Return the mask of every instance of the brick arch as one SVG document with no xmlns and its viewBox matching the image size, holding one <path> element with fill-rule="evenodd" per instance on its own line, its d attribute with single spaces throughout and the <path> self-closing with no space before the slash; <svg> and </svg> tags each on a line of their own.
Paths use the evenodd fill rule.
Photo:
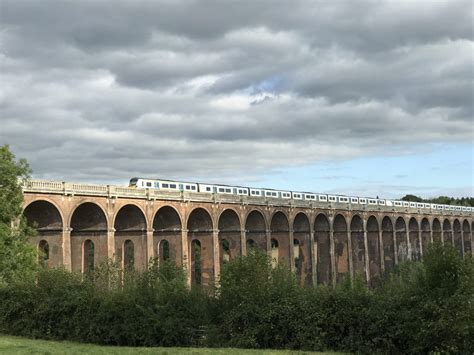
<svg viewBox="0 0 474 355">
<path fill-rule="evenodd" d="M 33 226 L 37 224 L 38 228 L 34 228 L 37 230 L 36 236 L 30 238 L 31 243 L 38 246 L 40 242 L 43 241 L 43 245 L 48 245 L 48 259 L 47 263 L 49 267 L 58 267 L 64 264 L 63 255 L 63 244 L 64 216 L 61 210 L 55 202 L 47 198 L 31 201 L 23 210 L 23 215 L 28 225 Z"/>
<path fill-rule="evenodd" d="M 265 215 L 261 210 L 257 209 L 253 209 L 248 212 L 245 219 L 246 241 L 247 245 L 247 249 L 250 247 L 255 247 L 263 251 L 267 251 L 266 231 L 269 229 L 268 225 L 268 221 L 266 220 Z"/>
<path fill-rule="evenodd" d="M 454 245 L 453 240 L 452 225 L 450 220 L 446 218 L 445 218 L 443 222 L 442 229 L 443 227 L 443 238 L 444 244 L 449 244 Z"/>
<path fill-rule="evenodd" d="M 182 241 L 181 234 L 183 229 L 182 218 L 178 210 L 174 206 L 166 204 L 159 207 L 155 212 L 152 219 L 153 235 L 153 248 L 159 260 L 169 260 L 174 262 L 178 266 L 182 266 Z"/>
<path fill-rule="evenodd" d="M 395 223 L 396 245 L 396 250 L 399 262 L 403 262 L 408 260 L 409 258 L 408 234 L 407 224 L 404 218 L 401 216 L 396 219 Z"/>
<path fill-rule="evenodd" d="M 378 220 L 375 215 L 371 215 L 367 220 L 366 225 L 367 234 L 368 262 L 368 266 L 367 266 L 370 279 L 372 284 L 374 283 L 376 278 L 380 276 L 381 272 L 381 260 L 380 251 L 379 228 L 380 228 Z"/>
<path fill-rule="evenodd" d="M 381 224 L 382 235 L 383 255 L 383 259 L 384 269 L 386 273 L 394 269 L 395 263 L 395 255 L 396 251 L 394 241 L 394 228 L 392 220 L 389 216 L 383 216 Z"/>
<path fill-rule="evenodd" d="M 64 223 L 65 221 L 64 215 L 59 207 L 55 202 L 50 199 L 46 198 L 36 200 L 32 201 L 24 207 L 23 211 L 23 215 L 26 219 L 29 226 L 33 227 L 35 222 L 38 224 L 38 230 L 45 229 L 43 230 L 52 229 L 63 229 L 65 225 Z M 45 221 L 48 217 L 51 221 Z M 38 209 L 40 210 L 31 210 L 34 208 Z"/>
<path fill-rule="evenodd" d="M 442 229 L 440 221 L 438 218 L 434 218 L 432 222 L 433 240 L 435 242 L 441 242 L 442 240 Z"/>
<path fill-rule="evenodd" d="M 420 232 L 419 224 L 416 218 L 412 216 L 409 220 L 409 226 L 408 224 L 409 232 L 409 237 L 411 253 L 411 260 L 418 261 L 421 259 L 420 243 L 419 230 Z"/>
<path fill-rule="evenodd" d="M 331 283 L 332 277 L 331 245 L 330 232 L 330 221 L 327 215 L 323 213 L 320 213 L 316 215 L 314 222 L 315 240 L 317 248 L 317 284 L 327 284 Z"/>
<path fill-rule="evenodd" d="M 428 247 L 431 242 L 431 227 L 428 218 L 424 217 L 421 221 L 420 225 L 422 250 L 423 254 L 426 251 Z"/>
<path fill-rule="evenodd" d="M 114 217 L 115 239 L 115 253 L 119 263 L 124 267 L 130 264 L 138 270 L 142 270 L 146 268 L 148 262 L 147 239 L 146 241 L 148 225 L 146 215 L 139 205 L 132 203 L 126 203 L 116 213 Z M 131 258 L 126 260 L 124 258 Z"/>
<path fill-rule="evenodd" d="M 226 208 L 218 215 L 218 221 L 220 257 L 220 261 L 221 265 L 236 257 L 241 255 L 241 221 L 238 212 L 232 208 Z"/>
<path fill-rule="evenodd" d="M 350 221 L 350 229 L 351 241 L 352 255 L 353 271 L 354 275 L 358 274 L 366 280 L 365 266 L 366 267 L 366 255 L 364 235 L 364 223 L 362 217 L 358 214 L 354 214 Z"/>
<path fill-rule="evenodd" d="M 311 254 L 311 239 L 310 230 L 311 232 L 310 219 L 305 212 L 297 212 L 292 221 L 293 237 L 293 261 L 297 279 L 300 285 L 309 285 L 312 283 Z"/>
<path fill-rule="evenodd" d="M 459 253 L 461 255 L 463 255 L 463 252 L 462 229 L 460 221 L 458 219 L 454 219 L 452 227 L 453 231 L 453 237 L 454 245 L 456 249 Z"/>
<path fill-rule="evenodd" d="M 108 222 L 107 215 L 103 208 L 97 203 L 89 201 L 83 201 L 76 205 L 71 214 L 69 223 L 71 227 L 71 265 L 72 271 L 82 272 L 86 272 L 90 269 L 86 266 L 97 265 L 106 259 L 108 245 L 107 236 L 107 232 L 109 227 Z M 92 249 L 88 249 L 88 246 L 93 246 Z"/>
<path fill-rule="evenodd" d="M 82 200 L 75 204 L 74 205 L 71 209 L 68 220 L 68 226 L 72 228 L 72 221 L 74 214 L 77 210 L 77 209 L 83 205 L 90 204 L 92 204 L 99 208 L 100 210 L 103 214 L 106 222 L 107 228 L 111 227 L 110 220 L 107 212 L 105 208 L 101 204 L 96 201 L 92 199 L 85 199 L 87 200 Z"/>
<path fill-rule="evenodd" d="M 334 219 L 333 223 L 334 237 L 334 254 L 335 260 L 336 282 L 338 282 L 348 275 L 350 270 L 349 265 L 349 252 L 350 254 L 349 245 L 347 232 L 348 230 L 348 224 L 343 214 L 337 214 Z"/>
<path fill-rule="evenodd" d="M 464 255 L 470 255 L 472 254 L 471 235 L 472 232 L 470 226 L 469 221 L 465 219 L 463 222 L 463 237 L 464 251 Z"/>
<path fill-rule="evenodd" d="M 211 213 L 207 208 L 199 207 L 195 207 L 188 215 L 186 222 L 186 227 L 188 231 L 188 255 L 190 256 L 191 278 L 193 284 L 201 284 L 205 286 L 209 285 L 214 276 L 214 256 L 213 233 L 215 228 Z"/>
<path fill-rule="evenodd" d="M 277 261 L 281 263 L 290 264 L 290 242 L 289 227 L 290 229 L 289 219 L 287 215 L 283 210 L 277 210 L 272 213 L 270 221 L 270 228 L 272 251 L 272 256 L 276 255 Z M 274 249 L 275 244 L 277 252 L 274 252 L 275 248 Z"/>
</svg>

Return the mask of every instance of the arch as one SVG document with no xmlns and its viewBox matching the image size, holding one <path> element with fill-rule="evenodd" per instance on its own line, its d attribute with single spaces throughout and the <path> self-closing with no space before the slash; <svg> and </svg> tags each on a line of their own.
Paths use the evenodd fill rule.
<svg viewBox="0 0 474 355">
<path fill-rule="evenodd" d="M 444 244 L 449 244 L 454 245 L 452 229 L 451 228 L 451 222 L 447 219 L 445 219 L 443 223 L 443 240 Z"/>
<path fill-rule="evenodd" d="M 256 244 L 254 240 L 252 239 L 246 239 L 246 247 L 247 251 L 254 250 L 255 250 L 256 246 Z"/>
<path fill-rule="evenodd" d="M 365 251 L 364 228 L 362 219 L 359 215 L 355 214 L 352 218 L 350 224 L 351 241 L 352 253 L 353 273 L 361 276 L 366 280 L 366 275 L 365 270 L 366 264 Z"/>
<path fill-rule="evenodd" d="M 396 244 L 396 249 L 399 262 L 407 261 L 409 257 L 408 248 L 408 240 L 406 223 L 403 217 L 398 217 L 395 224 Z"/>
<path fill-rule="evenodd" d="M 181 232 L 182 228 L 182 223 L 181 218 L 178 212 L 175 208 L 171 206 L 166 205 L 159 208 L 156 212 L 153 219 L 153 227 L 154 231 L 159 232 Z"/>
<path fill-rule="evenodd" d="M 163 239 L 158 243 L 157 248 L 158 252 L 157 255 L 160 261 L 166 261 L 170 260 L 170 244 L 168 240 L 164 239 Z"/>
<path fill-rule="evenodd" d="M 214 253 L 213 232 L 214 228 L 212 218 L 209 212 L 203 208 L 199 207 L 192 210 L 187 219 L 189 254 L 191 257 L 192 273 L 191 271 L 192 284 L 205 286 L 209 285 L 214 276 Z"/>
<path fill-rule="evenodd" d="M 349 272 L 349 253 L 347 229 L 347 224 L 345 219 L 343 215 L 339 214 L 335 217 L 333 224 L 334 236 L 334 250 L 336 273 L 336 281 L 338 282 L 344 278 Z"/>
<path fill-rule="evenodd" d="M 441 224 L 438 218 L 434 218 L 432 222 L 433 237 L 433 241 L 436 242 L 442 242 L 442 231 Z"/>
<path fill-rule="evenodd" d="M 456 218 L 453 222 L 453 239 L 454 245 L 456 249 L 459 253 L 461 255 L 463 255 L 463 250 L 462 229 L 460 221 Z"/>
<path fill-rule="evenodd" d="M 49 232 L 55 232 L 60 231 L 62 232 L 64 224 L 63 223 L 63 218 L 59 209 L 57 206 L 50 202 L 45 200 L 37 200 L 32 202 L 24 208 L 23 214 L 29 226 L 37 230 L 40 235 L 46 234 Z"/>
<path fill-rule="evenodd" d="M 213 232 L 213 224 L 212 219 L 210 213 L 205 209 L 200 207 L 192 210 L 188 218 L 187 223 L 187 227 L 188 231 L 195 233 L 206 232 Z"/>
<path fill-rule="evenodd" d="M 421 221 L 421 235 L 422 251 L 423 253 L 427 250 L 428 246 L 431 242 L 431 231 L 430 224 L 428 218 L 424 217 Z"/>
<path fill-rule="evenodd" d="M 296 214 L 293 220 L 293 261 L 297 279 L 300 285 L 309 285 L 312 283 L 311 256 L 311 237 L 310 233 L 311 229 L 310 225 L 310 221 L 307 215 L 302 212 Z"/>
<path fill-rule="evenodd" d="M 87 265 L 94 265 L 94 254 L 92 254 L 92 261 L 85 260 L 85 256 L 89 249 L 85 249 L 91 246 L 85 242 L 92 243 L 92 253 L 96 249 L 104 251 L 96 253 L 96 262 L 105 259 L 107 255 L 107 234 L 108 224 L 106 214 L 100 206 L 92 202 L 83 202 L 75 207 L 71 215 L 70 221 L 71 231 L 71 252 L 72 270 L 77 272 L 90 273 Z"/>
<path fill-rule="evenodd" d="M 289 221 L 285 213 L 281 211 L 276 211 L 273 215 L 271 219 L 270 227 L 271 239 L 271 246 L 272 260 L 276 255 L 277 257 L 276 261 L 284 263 L 290 266 L 290 242 L 289 225 Z M 276 245 L 278 250 L 277 249 L 277 253 L 272 246 Z M 273 242 L 276 241 L 276 244 Z"/>
<path fill-rule="evenodd" d="M 332 279 L 331 247 L 330 246 L 331 243 L 330 238 L 330 224 L 328 219 L 326 215 L 322 214 L 317 214 L 314 225 L 315 235 L 315 240 L 317 248 L 317 284 L 329 284 Z"/>
<path fill-rule="evenodd" d="M 82 272 L 87 275 L 91 275 L 93 273 L 95 265 L 95 246 L 93 241 L 89 239 L 88 239 L 84 241 L 82 248 Z"/>
<path fill-rule="evenodd" d="M 232 209 L 225 209 L 220 215 L 218 221 L 219 238 L 220 252 L 220 261 L 221 265 L 229 261 L 233 258 L 240 255 L 241 247 L 241 224 L 240 219 L 237 213 Z"/>
<path fill-rule="evenodd" d="M 418 222 L 413 216 L 409 221 L 409 238 L 410 244 L 411 260 L 418 261 L 421 259 L 420 244 L 419 229 Z"/>
<path fill-rule="evenodd" d="M 191 280 L 193 286 L 197 286 L 202 285 L 202 267 L 201 244 L 199 240 L 195 239 L 191 241 Z"/>
<path fill-rule="evenodd" d="M 157 210 L 153 218 L 153 242 L 156 247 L 156 254 L 160 260 L 169 260 L 174 262 L 178 266 L 182 266 L 182 240 L 181 236 L 182 230 L 182 220 L 177 210 L 173 207 L 168 205 L 164 205 Z"/>
<path fill-rule="evenodd" d="M 134 269 L 135 265 L 135 247 L 133 241 L 129 239 L 128 239 L 124 242 L 123 247 L 123 269 L 126 270 L 130 270 Z"/>
<path fill-rule="evenodd" d="M 38 247 L 40 242 L 44 241 L 43 245 L 46 246 L 47 242 L 48 256 L 47 254 L 48 260 L 45 266 L 52 267 L 58 267 L 63 265 L 63 241 L 64 219 L 61 211 L 56 204 L 51 201 L 43 199 L 30 202 L 23 210 L 23 215 L 28 226 L 36 230 L 37 232 L 35 236 L 31 238 L 31 242 Z M 45 262 L 38 259 L 41 263 L 45 264 Z"/>
<path fill-rule="evenodd" d="M 380 276 L 381 272 L 380 242 L 379 237 L 379 225 L 378 221 L 376 217 L 372 215 L 368 218 L 367 223 L 367 236 L 368 258 L 368 265 L 371 284 L 374 284 L 374 281 Z"/>
<path fill-rule="evenodd" d="M 50 257 L 49 258 L 50 253 L 49 244 L 46 240 L 41 240 L 38 244 L 38 264 L 42 267 L 46 268 L 49 267 L 49 263 Z"/>
<path fill-rule="evenodd" d="M 147 237 L 146 239 L 147 223 L 146 218 L 141 208 L 134 204 L 126 204 L 119 209 L 115 216 L 114 222 L 115 234 L 116 255 L 118 256 L 118 260 L 122 262 L 124 269 L 133 269 L 142 270 L 146 268 L 148 260 L 147 249 Z"/>
<path fill-rule="evenodd" d="M 146 231 L 147 227 L 146 219 L 144 214 L 142 210 L 137 206 L 133 204 L 127 204 L 120 208 L 120 209 L 116 215 L 114 221 L 114 227 L 117 232 L 127 232 Z"/>
<path fill-rule="evenodd" d="M 472 254 L 471 237 L 471 232 L 470 225 L 468 221 L 469 220 L 464 220 L 463 223 L 463 237 L 464 251 L 464 255 L 470 255 Z"/>
<path fill-rule="evenodd" d="M 245 223 L 245 227 L 247 239 L 250 239 L 254 241 L 254 247 L 263 251 L 267 251 L 266 237 L 267 224 L 263 213 L 258 210 L 254 209 L 248 213 Z"/>
<path fill-rule="evenodd" d="M 395 265 L 395 254 L 394 235 L 394 231 L 393 224 L 389 216 L 385 216 L 382 220 L 382 237 L 383 251 L 384 261 L 383 259 L 385 273 L 387 273 L 393 270 Z"/>
<path fill-rule="evenodd" d="M 277 240 L 273 238 L 271 240 L 271 258 L 272 264 L 275 268 L 276 265 L 279 261 L 279 245 L 278 240 Z"/>
</svg>

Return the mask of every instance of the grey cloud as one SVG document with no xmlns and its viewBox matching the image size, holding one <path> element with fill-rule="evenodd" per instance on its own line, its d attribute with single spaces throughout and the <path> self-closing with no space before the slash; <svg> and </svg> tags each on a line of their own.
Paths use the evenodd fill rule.
<svg viewBox="0 0 474 355">
<path fill-rule="evenodd" d="M 472 120 L 474 112 L 472 96 L 472 14 L 470 1 L 383 2 L 269 1 L 248 3 L 212 1 L 90 1 L 72 2 L 3 0 L 0 6 L 0 81 L 1 143 L 10 143 L 17 154 L 31 160 L 36 176 L 97 181 L 128 178 L 133 175 L 160 175 L 191 178 L 206 175 L 227 179 L 244 175 L 256 180 L 262 172 L 276 172 L 280 167 L 309 165 L 319 161 L 340 160 L 375 154 L 409 153 L 421 143 L 468 142 L 473 139 Z"/>
</svg>

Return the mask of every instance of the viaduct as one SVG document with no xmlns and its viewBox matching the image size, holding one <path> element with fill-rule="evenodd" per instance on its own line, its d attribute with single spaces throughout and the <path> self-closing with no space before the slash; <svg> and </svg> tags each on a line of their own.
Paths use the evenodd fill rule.
<svg viewBox="0 0 474 355">
<path fill-rule="evenodd" d="M 49 267 L 63 266 L 70 271 L 86 273 L 110 257 L 125 268 L 145 269 L 150 258 L 168 259 L 187 270 L 189 283 L 206 285 L 218 278 L 222 265 L 232 258 L 246 254 L 250 248 L 257 248 L 266 252 L 273 260 L 285 263 L 294 271 L 300 284 L 334 284 L 347 275 L 361 274 L 369 284 L 402 261 L 420 259 L 430 242 L 437 241 L 454 245 L 461 255 L 472 254 L 474 220 L 471 212 L 453 211 L 435 211 L 375 205 L 356 205 L 310 201 L 283 200 L 269 198 L 130 188 L 107 185 L 95 185 L 33 180 L 24 185 L 24 214 L 29 224 L 38 231 L 31 241 L 42 253 L 40 262 Z"/>
</svg>

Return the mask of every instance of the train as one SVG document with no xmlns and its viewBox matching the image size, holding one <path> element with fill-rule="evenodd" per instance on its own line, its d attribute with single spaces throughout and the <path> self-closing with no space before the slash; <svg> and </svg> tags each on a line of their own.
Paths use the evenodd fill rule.
<svg viewBox="0 0 474 355">
<path fill-rule="evenodd" d="M 152 189 L 198 193 L 217 194 L 241 196 L 248 196 L 258 198 L 269 198 L 285 200 L 299 200 L 328 203 L 334 203 L 360 205 L 389 206 L 390 207 L 409 208 L 466 212 L 473 212 L 474 208 L 470 207 L 438 204 L 419 202 L 412 202 L 386 199 L 363 197 L 349 196 L 333 194 L 325 194 L 309 192 L 300 192 L 262 188 L 255 188 L 239 186 L 234 186 L 218 184 L 210 184 L 186 182 L 171 180 L 140 178 L 141 177 L 134 177 L 130 179 L 129 186 L 142 189 Z"/>
</svg>

